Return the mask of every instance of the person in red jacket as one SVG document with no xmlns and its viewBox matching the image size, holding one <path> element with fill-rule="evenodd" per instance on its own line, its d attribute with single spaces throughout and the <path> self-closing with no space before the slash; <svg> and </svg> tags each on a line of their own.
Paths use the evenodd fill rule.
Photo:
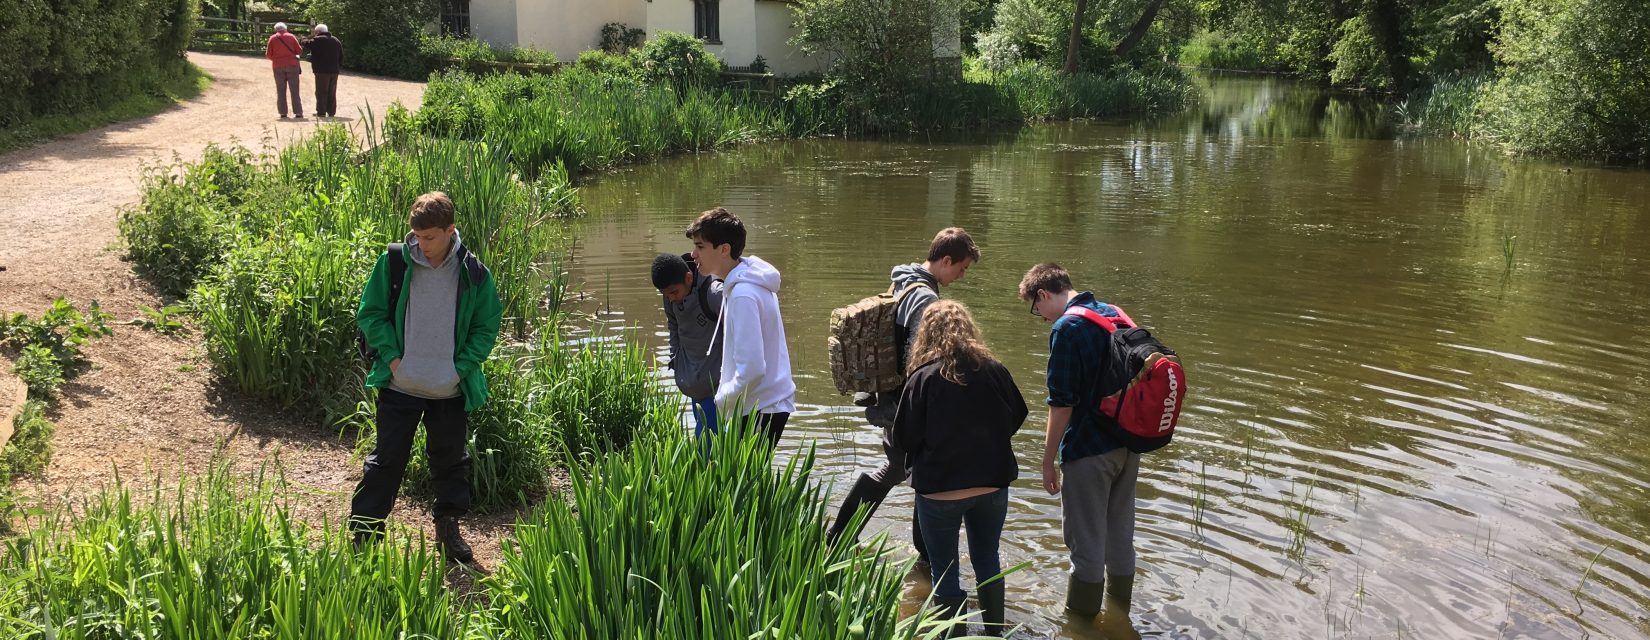
<svg viewBox="0 0 1650 640">
<path fill-rule="evenodd" d="M 275 32 L 266 42 L 266 57 L 272 64 L 276 86 L 278 112 L 281 119 L 287 118 L 288 112 L 287 97 L 290 93 L 293 111 L 298 119 L 304 118 L 303 108 L 300 95 L 299 77 L 301 72 L 299 59 L 303 49 L 297 37 L 290 33 L 285 23 L 275 23 Z"/>
</svg>

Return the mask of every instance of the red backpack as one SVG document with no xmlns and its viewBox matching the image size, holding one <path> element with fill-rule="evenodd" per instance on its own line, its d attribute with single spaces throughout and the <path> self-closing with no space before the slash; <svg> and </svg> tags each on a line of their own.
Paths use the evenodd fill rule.
<svg viewBox="0 0 1650 640">
<path fill-rule="evenodd" d="M 1108 331 L 1110 343 L 1107 362 L 1103 363 L 1100 383 L 1101 397 L 1097 410 L 1102 416 L 1101 425 L 1131 451 L 1145 453 L 1158 449 L 1170 442 L 1182 408 L 1187 389 L 1184 369 L 1175 353 L 1134 322 L 1120 307 L 1112 306 L 1120 317 L 1111 318 L 1079 304 L 1065 310 L 1064 315 L 1081 317 Z"/>
</svg>

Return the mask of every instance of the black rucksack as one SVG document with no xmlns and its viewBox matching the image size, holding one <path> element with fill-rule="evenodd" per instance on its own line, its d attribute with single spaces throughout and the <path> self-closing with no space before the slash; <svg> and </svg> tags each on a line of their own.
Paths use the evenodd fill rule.
<svg viewBox="0 0 1650 640">
<path fill-rule="evenodd" d="M 392 326 L 396 323 L 396 311 L 400 294 L 404 283 L 407 266 L 404 243 L 397 242 L 387 244 L 387 251 L 390 285 L 387 303 L 388 319 Z M 371 363 L 376 361 L 378 356 L 377 350 L 370 347 L 363 332 L 357 326 L 357 343 L 359 354 L 366 362 Z"/>
<path fill-rule="evenodd" d="M 699 271 L 691 253 L 681 255 L 695 277 L 695 285 L 698 300 L 701 306 L 701 310 L 711 322 L 717 321 L 719 316 L 719 309 L 712 309 L 709 304 L 708 293 L 711 285 L 700 281 L 707 277 Z"/>
</svg>

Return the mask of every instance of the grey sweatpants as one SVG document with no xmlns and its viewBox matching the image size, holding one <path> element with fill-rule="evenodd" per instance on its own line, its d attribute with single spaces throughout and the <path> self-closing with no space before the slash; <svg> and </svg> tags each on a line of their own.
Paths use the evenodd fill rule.
<svg viewBox="0 0 1650 640">
<path fill-rule="evenodd" d="M 1135 523 L 1135 498 L 1140 455 L 1121 447 L 1107 453 L 1083 458 L 1062 464 L 1061 502 L 1064 521 L 1064 540 L 1071 553 L 1072 573 L 1078 580 L 1099 584 L 1108 575 L 1134 575 L 1136 558 L 1133 542 Z"/>
</svg>

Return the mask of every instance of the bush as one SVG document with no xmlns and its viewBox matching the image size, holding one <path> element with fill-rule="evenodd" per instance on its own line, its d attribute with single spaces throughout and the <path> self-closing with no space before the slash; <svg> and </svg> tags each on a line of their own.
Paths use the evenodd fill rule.
<svg viewBox="0 0 1650 640">
<path fill-rule="evenodd" d="M 161 91 L 167 80 L 184 71 L 187 65 L 184 54 L 198 21 L 199 9 L 196 0 L 117 0 L 109 2 L 56 2 L 45 0 L 10 0 L 0 11 L 0 82 L 7 90 L 0 94 L 0 129 L 16 128 L 40 116 L 85 112 L 107 106 L 132 96 Z"/>
<path fill-rule="evenodd" d="M 1484 116 L 1483 131 L 1488 137 L 1517 152 L 1638 161 L 1650 160 L 1650 4 L 1637 0 L 1504 0 L 1501 32 L 1494 49 L 1501 66 L 1500 77 L 1489 87 L 1478 109 Z"/>
<path fill-rule="evenodd" d="M 306 15 L 312 22 L 323 23 L 350 48 L 343 62 L 351 70 L 413 80 L 423 80 L 428 72 L 425 58 L 421 51 L 424 25 L 437 21 L 438 13 L 436 0 L 311 0 Z"/>
<path fill-rule="evenodd" d="M 600 34 L 600 51 L 613 54 L 624 54 L 641 46 L 645 39 L 645 30 L 637 28 L 631 28 L 623 23 L 606 23 L 602 28 Z"/>
<path fill-rule="evenodd" d="M 89 363 L 80 347 L 92 338 L 113 335 L 107 324 L 110 317 L 94 301 L 87 312 L 83 313 L 64 298 L 59 298 L 39 319 L 32 319 L 22 313 L 0 318 L 0 345 L 16 350 L 18 356 L 15 371 L 27 384 L 31 398 L 46 400 L 53 398 L 59 386 L 85 369 Z"/>
<path fill-rule="evenodd" d="M 598 50 L 590 50 L 581 53 L 576 62 L 576 67 L 593 74 L 620 77 L 639 77 L 641 72 L 640 61 L 635 54 L 614 53 Z"/>
<path fill-rule="evenodd" d="M 662 32 L 642 46 L 639 52 L 639 65 L 644 76 L 651 81 L 670 83 L 680 91 L 684 91 L 689 87 L 700 87 L 713 86 L 718 80 L 722 65 L 716 57 L 707 52 L 699 39 L 686 34 L 673 32 Z"/>
<path fill-rule="evenodd" d="M 1379 90 L 1393 87 L 1394 79 L 1383 48 L 1368 18 L 1360 14 L 1343 22 L 1340 26 L 1340 36 L 1332 48 L 1327 59 L 1333 66 L 1329 74 L 1330 81 L 1341 85 Z"/>
<path fill-rule="evenodd" d="M 20 478 L 37 475 L 46 467 L 52 452 L 51 440 L 55 426 L 47 419 L 45 402 L 30 399 L 24 405 L 23 409 L 14 422 L 15 431 L 0 453 L 0 489 Z M 4 530 L 4 525 L 0 523 L 0 530 Z"/>
<path fill-rule="evenodd" d="M 1203 31 L 1192 37 L 1184 46 L 1179 55 L 1179 64 L 1212 69 L 1241 70 L 1266 70 L 1272 67 L 1258 44 L 1240 36 L 1232 36 L 1210 31 Z"/>
<path fill-rule="evenodd" d="M 480 40 L 466 37 L 436 36 L 420 34 L 419 52 L 426 58 L 428 64 L 433 67 L 452 62 L 463 68 L 478 63 L 492 63 L 501 59 L 494 47 Z"/>
</svg>

